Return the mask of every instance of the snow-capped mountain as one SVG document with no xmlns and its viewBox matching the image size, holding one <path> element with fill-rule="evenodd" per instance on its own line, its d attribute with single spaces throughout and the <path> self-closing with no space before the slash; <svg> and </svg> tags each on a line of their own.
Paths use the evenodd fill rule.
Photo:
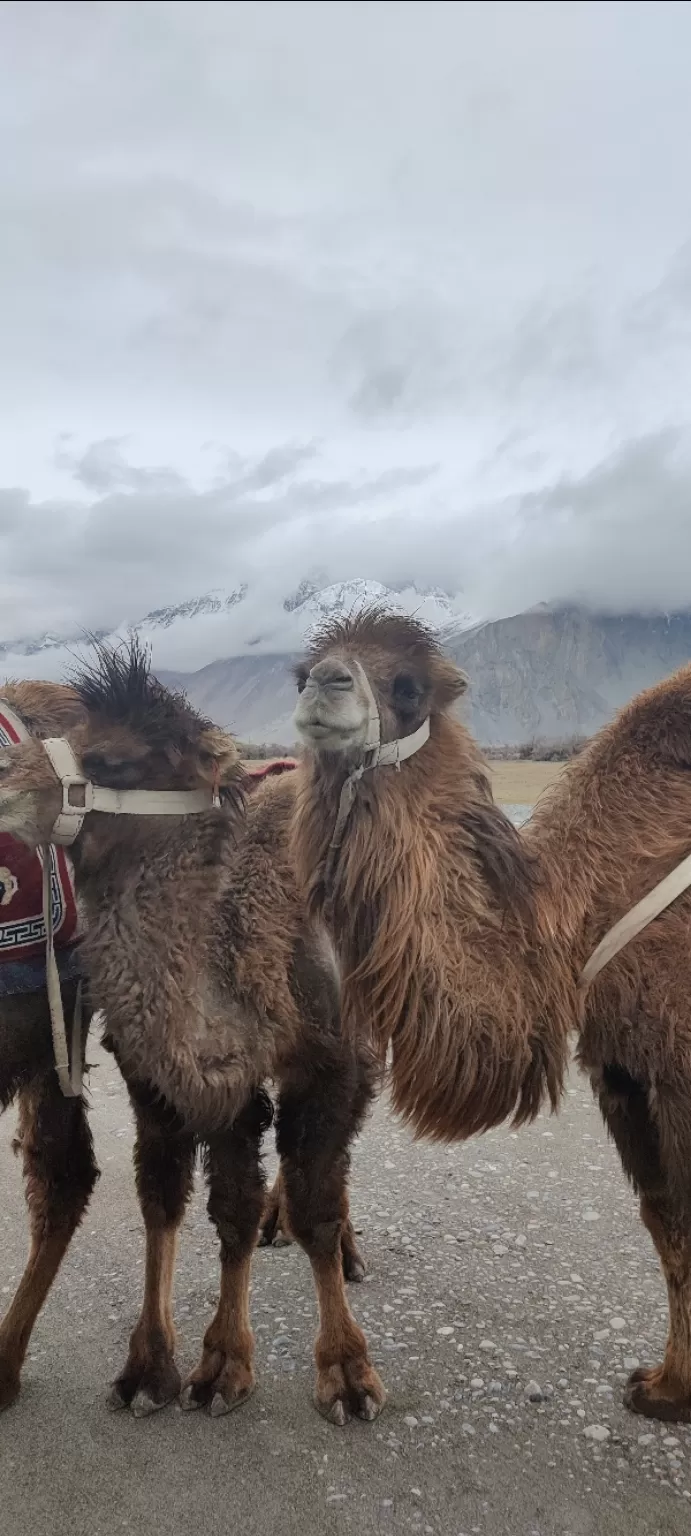
<svg viewBox="0 0 691 1536">
<path fill-rule="evenodd" d="M 399 590 L 365 578 L 323 585 L 313 578 L 306 578 L 284 597 L 244 584 L 228 592 L 218 588 L 175 604 L 154 609 L 143 616 L 129 615 L 111 633 L 101 630 L 95 638 L 115 640 L 134 628 L 151 647 L 155 667 L 187 669 L 213 661 L 255 653 L 285 655 L 299 651 L 310 631 L 329 617 L 357 611 L 372 603 L 383 603 L 402 612 L 418 616 L 445 639 L 464 630 L 476 621 L 463 610 L 462 601 L 438 589 L 419 591 L 413 583 Z M 52 633 L 0 643 L 0 665 L 25 675 L 55 675 L 60 660 L 84 644 L 84 635 L 76 632 L 60 636 Z"/>
<path fill-rule="evenodd" d="M 471 686 L 462 711 L 480 741 L 503 744 L 592 733 L 638 690 L 655 682 L 691 659 L 691 610 L 674 615 L 634 614 L 615 616 L 544 604 L 512 617 L 482 619 L 465 611 L 462 599 L 439 589 L 421 590 L 412 582 L 394 588 L 366 579 L 327 584 L 322 576 L 309 576 L 286 593 L 279 584 L 212 591 L 148 613 L 137 622 L 119 625 L 108 637 L 116 641 L 134 627 L 151 646 L 154 667 L 161 680 L 185 690 L 194 706 L 244 740 L 290 746 L 294 739 L 292 717 L 296 695 L 288 661 L 299 653 L 312 629 L 330 616 L 357 611 L 370 603 L 382 603 L 425 620 L 469 676 Z M 83 650 L 84 637 L 49 634 L 0 645 L 0 676 L 59 678 L 74 666 L 75 654 Z"/>
</svg>

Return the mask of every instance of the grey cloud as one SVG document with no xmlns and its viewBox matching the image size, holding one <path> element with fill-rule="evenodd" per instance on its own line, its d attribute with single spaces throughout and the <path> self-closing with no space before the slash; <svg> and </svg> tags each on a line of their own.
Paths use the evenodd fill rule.
<svg viewBox="0 0 691 1536">
<path fill-rule="evenodd" d="M 4 633 L 123 618 L 239 576 L 278 572 L 286 593 L 315 562 L 334 576 L 407 577 L 461 587 L 489 611 L 574 592 L 609 602 L 680 599 L 688 546 L 681 511 L 686 493 L 685 431 L 691 387 L 691 228 L 683 188 L 691 129 L 691 7 L 650 3 L 630 4 L 417 3 L 217 5 L 120 0 L 103 4 L 0 5 L 0 102 L 10 153 L 0 161 L 0 334 L 0 485 L 30 487 L 0 492 L 0 567 Z M 200 444 L 222 444 L 212 471 L 199 469 Z M 662 435 L 672 422 L 682 422 L 676 448 Z"/>
</svg>

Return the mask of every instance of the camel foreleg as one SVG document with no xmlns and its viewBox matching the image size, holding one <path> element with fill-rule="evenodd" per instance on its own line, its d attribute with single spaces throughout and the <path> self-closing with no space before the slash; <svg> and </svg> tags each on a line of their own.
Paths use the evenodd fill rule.
<svg viewBox="0 0 691 1536">
<path fill-rule="evenodd" d="M 261 1092 L 252 1099 L 228 1130 L 208 1138 L 205 1150 L 205 1166 L 209 1188 L 208 1211 L 221 1241 L 221 1286 L 216 1314 L 205 1334 L 201 1360 L 184 1385 L 181 1401 L 184 1409 L 192 1409 L 208 1405 L 213 1416 L 223 1415 L 242 1404 L 255 1388 L 254 1342 L 249 1313 L 249 1288 L 252 1257 L 264 1205 L 265 1186 L 260 1154 L 261 1140 L 273 1114 L 268 1100 Z"/>
<path fill-rule="evenodd" d="M 663 1363 L 657 1367 L 637 1369 L 629 1379 L 624 1396 L 626 1407 L 644 1416 L 670 1422 L 691 1422 L 691 1203 L 680 1198 L 680 1191 L 673 1188 L 661 1151 L 659 1129 L 650 1109 L 647 1086 L 618 1064 L 592 1065 L 582 1045 L 581 1058 L 590 1071 L 591 1080 L 605 1120 L 620 1153 L 624 1170 L 639 1194 L 641 1217 L 657 1249 L 667 1285 L 669 1305 L 669 1334 Z"/>
<path fill-rule="evenodd" d="M 171 1127 L 164 1111 L 143 1102 L 135 1087 L 130 1091 L 136 1122 L 136 1137 L 134 1153 L 137 1190 L 146 1232 L 145 1292 L 141 1314 L 131 1336 L 126 1364 L 111 1388 L 107 1404 L 113 1409 L 130 1408 L 135 1417 L 148 1416 L 176 1398 L 182 1382 L 175 1363 L 175 1332 L 172 1310 L 172 1295 L 178 1234 L 192 1189 L 195 1149 L 194 1137 Z"/>
<path fill-rule="evenodd" d="M 349 1166 L 349 1147 L 360 1117 L 355 1096 L 350 1094 L 346 1075 L 341 1076 L 336 1062 L 308 1077 L 304 1062 L 281 1085 L 277 1126 L 277 1138 L 290 1228 L 310 1259 L 317 1294 L 320 1324 L 315 1349 L 317 1371 L 315 1401 L 318 1410 L 334 1424 L 344 1425 L 353 1413 L 365 1420 L 374 1420 L 380 1411 L 387 1394 L 369 1358 L 366 1341 L 350 1310 L 343 1281 L 342 1238 L 348 1219 L 347 1181 Z"/>
<path fill-rule="evenodd" d="M 636 1370 L 630 1378 L 626 1389 L 625 1402 L 629 1408 L 648 1417 L 670 1422 L 691 1423 L 691 1234 L 688 1218 L 681 1215 L 675 1205 L 663 1199 L 653 1199 L 644 1195 L 641 1200 L 641 1217 L 651 1236 L 659 1255 L 667 1286 L 669 1305 L 669 1332 L 663 1363 L 657 1367 Z"/>
</svg>

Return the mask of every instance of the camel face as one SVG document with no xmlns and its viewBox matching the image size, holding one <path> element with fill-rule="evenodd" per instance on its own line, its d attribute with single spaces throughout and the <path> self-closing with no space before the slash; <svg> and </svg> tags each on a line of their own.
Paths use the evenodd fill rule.
<svg viewBox="0 0 691 1536">
<path fill-rule="evenodd" d="M 360 755 L 366 744 L 372 702 L 360 675 L 343 659 L 334 654 L 318 662 L 298 679 L 299 698 L 294 717 L 296 727 L 302 739 L 317 751 L 347 755 Z"/>
<path fill-rule="evenodd" d="M 135 644 L 117 651 L 98 650 L 96 664 L 76 680 L 75 689 L 55 689 L 52 731 L 50 711 L 52 685 L 43 684 L 40 702 L 45 735 L 60 735 L 68 742 L 83 778 L 104 789 L 186 790 L 223 786 L 229 790 L 229 801 L 242 775 L 234 742 L 224 733 L 201 718 L 182 697 L 167 692 L 150 674 L 147 656 Z M 33 846 L 49 841 L 62 804 L 62 787 L 40 740 L 33 738 L 16 746 L 0 747 L 0 829 Z M 33 719 L 37 718 L 36 699 L 24 699 L 20 684 L 5 693 L 25 720 L 33 705 Z M 85 802 L 79 799 L 79 786 L 72 787 L 71 803 L 77 807 Z"/>
<path fill-rule="evenodd" d="M 467 688 L 463 674 L 442 654 L 435 638 L 413 619 L 381 610 L 371 610 L 327 625 L 316 638 L 305 661 L 295 670 L 299 697 L 293 721 L 302 740 L 317 753 L 357 758 L 367 744 L 373 716 L 378 715 L 382 743 L 412 734 L 430 714 L 444 712 Z"/>
</svg>

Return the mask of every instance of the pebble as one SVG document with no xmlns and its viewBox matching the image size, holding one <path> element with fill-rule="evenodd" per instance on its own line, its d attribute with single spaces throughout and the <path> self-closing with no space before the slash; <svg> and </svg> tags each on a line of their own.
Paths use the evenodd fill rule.
<svg viewBox="0 0 691 1536">
<path fill-rule="evenodd" d="M 496 1347 L 497 1347 L 493 1341 L 486 1339 L 480 1340 L 479 1349 L 482 1351 L 487 1353 L 496 1351 Z"/>
<path fill-rule="evenodd" d="M 544 1398 L 543 1390 L 537 1382 L 533 1380 L 526 1385 L 525 1394 L 529 1401 L 534 1402 L 541 1402 Z"/>
<path fill-rule="evenodd" d="M 610 1327 L 616 1331 L 621 1331 L 626 1328 L 626 1322 L 624 1318 L 620 1316 L 612 1316 L 610 1319 Z"/>
<path fill-rule="evenodd" d="M 404 1424 L 411 1429 L 418 1427 L 418 1419 L 413 1415 L 406 1415 L 404 1419 Z"/>
<path fill-rule="evenodd" d="M 483 1378 L 477 1377 L 478 1376 L 471 1378 L 470 1385 L 472 1390 L 479 1390 L 483 1388 L 484 1384 Z"/>
<path fill-rule="evenodd" d="M 450 1326 L 441 1326 L 436 1331 L 439 1336 L 447 1337 L 452 1336 L 454 1332 L 454 1328 Z"/>
<path fill-rule="evenodd" d="M 582 1219 L 587 1222 L 594 1222 L 600 1220 L 600 1213 L 592 1209 L 588 1209 L 583 1212 Z"/>
<path fill-rule="evenodd" d="M 584 1436 L 590 1440 L 597 1443 L 604 1443 L 610 1438 L 611 1432 L 609 1428 L 603 1425 L 594 1424 L 584 1428 Z"/>
</svg>

